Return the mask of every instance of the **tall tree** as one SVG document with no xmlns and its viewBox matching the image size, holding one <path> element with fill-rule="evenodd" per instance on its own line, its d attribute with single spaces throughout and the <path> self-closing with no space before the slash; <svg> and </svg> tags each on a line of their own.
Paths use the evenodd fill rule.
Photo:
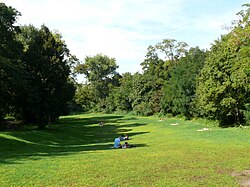
<svg viewBox="0 0 250 187">
<path fill-rule="evenodd" d="M 124 112 L 128 112 L 132 110 L 131 91 L 133 89 L 132 85 L 133 81 L 133 75 L 130 73 L 126 73 L 122 75 L 123 76 L 119 79 L 120 85 L 121 86 L 113 88 L 107 99 L 108 107 L 109 107 L 108 111 L 111 112 L 115 111 Z"/>
<path fill-rule="evenodd" d="M 197 89 L 198 105 L 200 108 L 200 113 L 212 118 L 220 120 L 222 126 L 229 126 L 236 123 L 237 124 L 242 123 L 244 119 L 243 110 L 245 109 L 245 105 L 250 102 L 250 60 L 249 62 L 250 54 L 250 35 L 249 37 L 250 29 L 250 5 L 244 5 L 248 8 L 238 13 L 240 20 L 236 21 L 231 32 L 221 37 L 221 39 L 216 41 L 212 47 L 200 76 Z"/>
<path fill-rule="evenodd" d="M 181 57 L 184 56 L 187 51 L 186 47 L 187 48 L 188 47 L 187 43 L 183 42 L 178 42 L 174 39 L 165 39 L 161 42 L 157 43 L 155 47 L 159 50 L 164 53 L 165 57 L 166 60 L 173 64 Z"/>
<path fill-rule="evenodd" d="M 163 94 L 162 88 L 164 84 L 170 77 L 169 73 L 171 69 L 175 67 L 180 58 L 185 55 L 186 49 L 188 45 L 184 42 L 178 42 L 173 39 L 164 39 L 163 41 L 158 43 L 154 46 L 149 46 L 148 49 L 145 60 L 141 64 L 143 71 L 144 71 L 142 77 L 140 78 L 143 83 L 142 89 L 141 93 L 143 93 L 142 98 L 143 98 L 142 102 L 142 106 L 138 105 L 139 110 L 137 111 L 142 111 L 143 108 L 145 108 L 147 114 L 153 114 L 161 112 L 161 102 Z"/>
<path fill-rule="evenodd" d="M 16 34 L 20 32 L 19 27 L 14 25 L 17 19 L 17 17 L 21 15 L 18 11 L 11 7 L 6 6 L 4 3 L 0 3 L 0 121 L 3 117 L 4 113 L 9 112 L 10 106 L 15 104 L 19 94 L 23 85 L 23 73 L 20 67 L 20 58 L 22 50 L 22 46 L 20 42 L 18 42 L 16 38 Z"/>
<path fill-rule="evenodd" d="M 110 58 L 107 56 L 102 54 L 98 54 L 92 57 L 88 55 L 85 59 L 85 62 L 82 64 L 78 64 L 76 68 L 76 71 L 85 75 L 88 82 L 88 84 L 90 84 L 93 89 L 95 103 L 99 105 L 97 106 L 105 109 L 107 107 L 105 101 L 113 87 L 114 86 L 118 86 L 119 82 L 120 75 L 115 71 L 118 67 L 114 58 Z"/>
<path fill-rule="evenodd" d="M 52 33 L 46 26 L 42 25 L 40 29 L 37 29 L 31 25 L 22 27 L 22 32 L 19 38 L 23 43 L 25 47 L 23 58 L 23 66 L 27 73 L 27 81 L 28 85 L 26 89 L 20 111 L 21 117 L 27 122 L 38 122 L 40 128 L 45 128 L 46 124 L 56 120 L 60 115 L 65 114 L 67 103 L 74 96 L 74 87 L 69 78 L 70 73 L 71 55 L 65 43 L 61 38 L 61 35 L 57 33 Z"/>
<path fill-rule="evenodd" d="M 151 97 L 150 96 L 152 88 L 151 85 L 147 84 L 147 79 L 145 79 L 144 75 L 139 73 L 135 73 L 133 76 L 132 88 L 130 92 L 130 99 L 132 103 L 133 110 L 138 114 L 148 116 L 148 115 L 152 115 L 153 113 L 150 101 Z"/>
<path fill-rule="evenodd" d="M 198 75 L 204 64 L 206 55 L 204 51 L 197 48 L 191 48 L 187 53 L 186 51 L 185 57 L 180 58 L 179 62 L 174 68 L 170 70 L 170 79 L 165 82 L 163 89 L 163 96 L 161 102 L 161 107 L 165 113 L 171 113 L 175 115 L 181 114 L 187 117 L 190 117 L 194 111 L 193 105 L 193 101 L 195 97 L 196 85 L 196 80 Z"/>
</svg>

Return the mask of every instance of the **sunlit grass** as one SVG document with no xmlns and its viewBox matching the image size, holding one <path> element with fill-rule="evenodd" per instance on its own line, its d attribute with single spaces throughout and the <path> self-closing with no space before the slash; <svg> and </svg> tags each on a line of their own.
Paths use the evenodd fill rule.
<svg viewBox="0 0 250 187">
<path fill-rule="evenodd" d="M 82 115 L 63 117 L 58 124 L 52 125 L 46 130 L 41 131 L 35 130 L 24 130 L 0 132 L 0 186 L 237 186 L 238 182 L 231 174 L 235 172 L 250 169 L 250 129 L 230 128 L 224 129 L 197 121 L 187 121 L 171 118 L 161 122 L 156 117 L 137 117 L 113 115 L 88 114 Z M 128 142 L 137 146 L 136 148 L 126 149 L 112 149 L 113 139 L 127 132 L 131 138 Z M 201 132 L 196 131 L 206 126 L 212 130 Z M 97 125 L 101 121 L 105 122 L 104 128 Z M 179 122 L 180 126 L 173 126 L 169 124 Z"/>
</svg>

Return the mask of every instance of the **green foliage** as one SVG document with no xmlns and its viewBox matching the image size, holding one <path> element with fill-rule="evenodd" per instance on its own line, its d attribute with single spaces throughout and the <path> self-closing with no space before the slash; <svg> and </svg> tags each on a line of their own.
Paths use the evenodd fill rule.
<svg viewBox="0 0 250 187">
<path fill-rule="evenodd" d="M 250 4 L 243 5 L 246 9 L 238 12 L 239 20 L 234 21 L 228 33 L 215 42 L 208 54 L 197 47 L 187 50 L 188 45 L 184 42 L 178 42 L 174 39 L 165 39 L 153 46 L 149 46 L 144 60 L 141 64 L 144 73 L 126 74 L 121 75 L 115 71 L 118 67 L 115 59 L 101 54 L 86 57 L 84 62 L 77 65 L 74 71 L 85 75 L 87 82 L 83 85 L 77 85 L 71 77 L 73 68 L 78 59 L 71 55 L 61 35 L 56 32 L 51 32 L 44 24 L 39 30 L 31 25 L 21 27 L 15 26 L 16 20 L 21 14 L 11 7 L 7 7 L 4 3 L 0 3 L 0 121 L 8 113 L 14 114 L 18 118 L 28 123 L 39 123 L 42 129 L 46 124 L 56 120 L 60 115 L 67 114 L 71 110 L 79 110 L 80 106 L 82 111 L 93 111 L 109 113 L 132 113 L 146 116 L 153 115 L 178 115 L 187 117 L 198 116 L 219 120 L 221 125 L 226 126 L 237 124 L 249 123 L 250 83 L 250 66 L 249 62 L 250 56 Z M 74 101 L 71 100 L 75 93 Z M 206 61 L 204 66 L 205 57 Z"/>
<path fill-rule="evenodd" d="M 249 103 L 250 97 L 250 65 L 249 61 L 250 55 L 250 39 L 249 35 L 250 31 L 249 18 L 249 14 L 250 8 L 240 13 L 242 17 L 237 23 L 230 33 L 221 37 L 221 40 L 216 41 L 212 47 L 207 59 L 204 67 L 199 78 L 197 90 L 198 102 L 201 114 L 211 118 L 220 120 L 221 125 L 228 126 L 235 124 L 244 123 L 244 115 L 242 111 L 245 109 L 245 104 Z"/>
<path fill-rule="evenodd" d="M 4 3 L 0 3 L 0 122 L 6 113 L 10 112 L 11 105 L 15 105 L 18 98 L 18 94 L 23 86 L 21 81 L 23 76 L 23 72 L 20 66 L 20 59 L 22 48 L 21 43 L 16 40 L 16 34 L 20 32 L 19 27 L 14 25 L 18 16 L 22 15 L 12 7 L 7 7 Z"/>
<path fill-rule="evenodd" d="M 180 114 L 184 115 L 184 116 L 188 117 L 192 116 L 194 112 L 193 101 L 195 97 L 196 83 L 196 78 L 202 68 L 206 57 L 205 52 L 201 50 L 197 47 L 198 48 L 192 48 L 186 53 L 185 57 L 180 58 L 179 62 L 169 71 L 170 77 L 165 83 L 163 90 L 163 96 L 161 101 L 161 105 L 162 109 L 165 113 L 171 113 L 175 115 Z"/>
<path fill-rule="evenodd" d="M 125 113 L 130 111 L 132 110 L 131 91 L 132 86 L 133 82 L 133 75 L 132 77 L 131 73 L 126 73 L 122 75 L 122 76 L 119 80 L 119 82 L 120 86 L 118 87 L 113 88 L 108 97 L 106 101 L 107 101 L 107 105 L 108 109 L 107 109 L 109 113 L 112 112 L 116 111 L 119 113 L 125 112 Z"/>
<path fill-rule="evenodd" d="M 131 94 L 131 90 L 133 82 L 133 77 L 130 73 L 127 73 L 123 74 L 121 79 L 120 80 L 120 85 L 117 89 L 113 91 L 114 95 L 115 95 L 114 99 L 113 103 L 114 102 L 116 106 L 116 110 L 121 111 L 131 111 L 132 109 Z"/>
<path fill-rule="evenodd" d="M 25 47 L 23 55 L 23 68 L 26 72 L 27 75 L 25 80 L 27 83 L 22 96 L 22 100 L 16 112 L 17 116 L 29 123 L 39 123 L 41 128 L 44 128 L 46 124 L 54 121 L 61 115 L 68 113 L 67 105 L 68 101 L 72 99 L 75 89 L 73 83 L 69 78 L 70 72 L 71 56 L 64 41 L 61 39 L 61 35 L 57 33 L 52 33 L 44 24 L 40 30 L 30 25 L 28 26 L 22 26 L 22 31 L 19 36 L 19 39 Z"/>
<path fill-rule="evenodd" d="M 93 94 L 94 96 L 93 91 L 94 91 L 91 85 L 78 84 L 77 87 L 76 92 L 74 98 L 75 103 L 81 106 L 82 111 L 87 112 L 85 111 L 90 111 L 93 107 L 94 103 L 92 102 L 94 101 Z"/>
<path fill-rule="evenodd" d="M 130 92 L 130 100 L 132 103 L 132 108 L 134 109 L 136 105 L 137 105 L 141 102 L 142 102 L 144 98 L 143 96 L 147 90 L 146 91 L 144 85 L 145 83 L 143 79 L 142 80 L 142 75 L 138 72 L 133 75 L 133 77 L 132 86 Z"/>
<path fill-rule="evenodd" d="M 147 102 L 142 102 L 140 103 L 134 107 L 134 111 L 138 114 L 136 115 L 149 116 L 153 114 L 152 108 L 151 110 L 152 106 L 151 108 L 151 103 Z"/>
<path fill-rule="evenodd" d="M 4 3 L 0 3 L 0 77 L 0 119 L 2 118 L 4 113 L 13 113 L 16 117 L 28 122 L 36 122 L 40 124 L 42 129 L 45 124 L 53 121 L 63 114 L 67 114 L 67 102 L 71 99 L 74 94 L 74 86 L 72 80 L 69 79 L 72 58 L 66 45 L 62 39 L 60 34 L 56 33 L 51 33 L 48 28 L 43 25 L 40 30 L 39 30 L 32 26 L 25 26 L 20 29 L 18 26 L 14 26 L 17 17 L 21 15 L 20 13 L 11 7 L 7 7 Z"/>
<path fill-rule="evenodd" d="M 174 64 L 180 57 L 184 56 L 187 51 L 187 47 L 188 47 L 187 43 L 183 42 L 178 42 L 174 39 L 165 39 L 161 42 L 157 43 L 155 47 L 159 50 L 164 53 L 165 57 L 165 59 L 171 63 L 171 65 L 175 65 Z"/>
<path fill-rule="evenodd" d="M 91 96 L 92 109 L 99 112 L 108 112 L 112 111 L 113 105 L 109 100 L 108 97 L 112 91 L 116 87 L 120 85 L 119 80 L 122 77 L 115 71 L 118 67 L 116 64 L 116 60 L 113 58 L 109 58 L 108 56 L 100 54 L 98 54 L 92 57 L 87 56 L 85 59 L 85 62 L 81 64 L 79 63 L 75 69 L 76 71 L 77 72 L 85 75 L 88 82 L 86 87 L 90 88 L 92 97 Z M 82 97 L 79 95 L 75 96 L 78 97 Z M 88 99 L 90 97 L 88 97 L 83 96 Z M 114 96 L 110 96 L 111 99 Z M 85 95 L 90 95 L 86 93 Z M 88 90 L 85 91 L 88 92 Z"/>
<path fill-rule="evenodd" d="M 0 88 L 0 119 L 2 119 L 4 114 L 8 113 L 12 113 L 18 118 L 27 122 L 36 122 L 41 124 L 40 128 L 44 128 L 46 123 L 50 123 L 57 119 L 60 115 L 68 113 L 67 109 L 68 101 L 74 96 L 74 86 L 73 81 L 69 78 L 71 71 L 70 69 L 74 58 L 70 53 L 60 34 L 56 33 L 51 33 L 47 27 L 43 25 L 40 30 L 32 26 L 25 26 L 20 28 L 14 25 L 16 21 L 17 17 L 21 15 L 20 13 L 11 7 L 7 7 L 4 3 L 0 3 Z"/>
<path fill-rule="evenodd" d="M 129 97 L 129 106 L 134 110 L 136 114 L 144 115 L 149 116 L 147 115 L 152 115 L 153 113 L 152 107 L 150 101 L 151 96 L 150 95 L 152 92 L 152 86 L 147 83 L 147 77 L 139 73 L 135 73 L 133 76 L 133 80 L 131 82 L 131 86 L 128 97 Z"/>
<path fill-rule="evenodd" d="M 93 57 L 87 57 L 84 64 L 80 64 L 77 68 L 78 72 L 84 73 L 92 88 L 94 104 L 93 107 L 99 112 L 104 112 L 111 113 L 116 112 L 125 113 L 131 111 L 137 114 L 148 116 L 148 115 L 161 114 L 180 115 L 189 118 L 195 116 L 206 117 L 219 120 L 222 126 L 229 126 L 235 123 L 242 123 L 248 119 L 246 111 L 245 104 L 249 102 L 249 79 L 250 75 L 249 60 L 249 32 L 249 4 L 246 4 L 247 10 L 243 10 L 238 13 L 240 20 L 234 21 L 230 33 L 221 37 L 221 40 L 216 41 L 209 52 L 205 52 L 197 47 L 187 50 L 188 45 L 184 42 L 178 42 L 173 39 L 165 39 L 153 46 L 149 45 L 145 60 L 141 64 L 144 73 L 124 74 L 121 78 L 119 75 L 114 73 L 117 67 L 114 60 L 100 54 Z M 114 80 L 115 74 L 117 76 Z M 81 103 L 87 103 L 86 101 Z"/>
<path fill-rule="evenodd" d="M 132 90 L 133 90 L 133 84 L 134 76 L 129 73 L 124 73 L 119 80 L 119 86 L 115 86 L 113 87 L 105 101 L 105 110 L 103 110 L 107 113 L 115 113 L 122 114 L 130 112 L 133 109 L 132 106 L 133 101 L 134 97 Z"/>
<path fill-rule="evenodd" d="M 138 91 L 135 95 L 140 96 L 138 97 L 142 99 L 135 99 L 135 102 L 133 104 L 133 109 L 138 113 L 144 115 L 150 115 L 159 113 L 162 109 L 161 102 L 163 94 L 162 88 L 164 84 L 169 78 L 169 73 L 170 69 L 174 67 L 181 56 L 183 56 L 186 50 L 187 44 L 183 42 L 178 42 L 173 39 L 166 39 L 158 43 L 154 46 L 149 46 L 147 51 L 146 58 L 141 64 L 142 68 L 144 71 L 140 78 L 140 84 L 135 86 L 140 86 L 133 91 L 138 90 Z"/>
<path fill-rule="evenodd" d="M 19 26 L 15 26 L 16 21 L 19 15 L 20 17 L 21 13 L 11 7 L 7 7 L 4 3 L 0 3 L 0 36 L 1 40 L 0 45 L 0 56 L 8 59 L 17 60 L 16 58 L 21 54 L 20 48 L 21 49 L 20 43 L 16 40 L 16 34 L 20 32 Z"/>
<path fill-rule="evenodd" d="M 118 72 L 117 74 L 116 70 L 118 67 L 114 58 L 109 58 L 108 56 L 100 54 L 98 54 L 92 57 L 88 56 L 85 58 L 85 62 L 82 64 L 78 64 L 76 68 L 77 72 L 85 75 L 87 80 L 92 86 L 94 90 L 94 94 L 97 101 L 100 99 L 105 99 L 108 95 L 110 90 L 110 86 L 118 82 L 115 81 L 119 79 Z"/>
</svg>

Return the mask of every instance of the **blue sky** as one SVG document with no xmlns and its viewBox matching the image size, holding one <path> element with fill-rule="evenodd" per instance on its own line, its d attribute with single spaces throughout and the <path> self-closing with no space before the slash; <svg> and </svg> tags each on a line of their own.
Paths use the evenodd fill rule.
<svg viewBox="0 0 250 187">
<path fill-rule="evenodd" d="M 86 56 L 92 56 L 98 53 L 104 54 L 116 59 L 120 73 L 129 72 L 134 73 L 141 70 L 140 63 L 143 61 L 149 45 L 153 45 L 167 38 L 174 39 L 188 43 L 190 47 L 198 46 L 203 49 L 210 48 L 211 44 L 216 39 L 227 32 L 222 26 L 229 26 L 232 20 L 237 19 L 236 13 L 242 9 L 241 5 L 250 2 L 247 0 L 1 0 L 7 5 L 17 9 L 23 15 L 18 19 L 18 24 L 32 24 L 39 28 L 43 23 L 52 30 L 58 30 L 62 35 L 72 54 L 75 54 L 82 62 Z"/>
</svg>

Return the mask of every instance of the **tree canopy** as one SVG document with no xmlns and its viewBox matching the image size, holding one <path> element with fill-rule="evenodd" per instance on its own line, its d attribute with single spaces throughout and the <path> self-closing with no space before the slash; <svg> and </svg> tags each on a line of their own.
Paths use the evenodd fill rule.
<svg viewBox="0 0 250 187">
<path fill-rule="evenodd" d="M 86 56 L 83 63 L 71 54 L 60 32 L 50 30 L 47 26 L 43 25 L 39 28 L 30 25 L 16 26 L 16 20 L 22 14 L 13 8 L 0 3 L 0 121 L 4 118 L 7 113 L 26 123 L 36 123 L 41 128 L 45 128 L 46 124 L 53 122 L 60 116 L 67 114 L 74 109 L 79 109 L 83 111 L 94 111 L 110 113 L 117 112 L 121 113 L 128 112 L 141 115 L 181 115 L 187 118 L 200 117 L 218 120 L 222 126 L 229 126 L 250 123 L 250 24 L 250 4 L 243 5 L 244 9 L 237 14 L 239 19 L 232 22 L 227 34 L 223 35 L 215 41 L 209 50 L 204 50 L 197 47 L 189 47 L 186 42 L 168 38 L 148 47 L 145 55 L 145 59 L 141 62 L 142 72 L 133 74 L 127 72 L 121 75 L 117 72 L 118 66 L 115 58 L 102 54 L 97 54 L 93 56 Z M 84 84 L 76 83 L 73 76 L 74 72 L 85 75 L 86 80 Z"/>
<path fill-rule="evenodd" d="M 211 118 L 220 120 L 221 125 L 225 126 L 242 123 L 244 122 L 244 115 L 245 105 L 250 102 L 250 75 L 250 34 L 249 36 L 250 31 L 249 16 L 250 10 L 249 5 L 245 5 L 249 8 L 244 11 L 239 12 L 240 18 L 233 26 L 233 29 L 227 34 L 221 37 L 221 39 L 216 41 L 209 52 L 204 66 L 199 77 L 198 85 L 197 87 L 198 105 L 201 111 L 201 114 Z"/>
<path fill-rule="evenodd" d="M 0 3 L 0 78 L 0 118 L 3 118 L 5 114 L 11 114 L 26 123 L 38 123 L 40 128 L 44 128 L 47 124 L 56 120 L 61 115 L 67 114 L 67 104 L 73 97 L 75 88 L 71 78 L 71 64 L 75 62 L 60 34 L 51 32 L 47 26 L 43 25 L 38 29 L 31 25 L 27 26 L 15 26 L 17 17 L 21 15 L 20 13 L 11 7 L 6 6 L 4 3 Z"/>
<path fill-rule="evenodd" d="M 10 112 L 10 106 L 14 104 L 17 98 L 18 92 L 22 87 L 22 83 L 20 80 L 23 75 L 22 70 L 20 67 L 21 63 L 20 62 L 22 47 L 21 43 L 17 40 L 16 36 L 20 31 L 19 27 L 14 25 L 17 19 L 21 14 L 12 7 L 7 7 L 4 3 L 0 3 L 0 121 L 4 116 L 4 114 Z"/>
<path fill-rule="evenodd" d="M 110 79 L 115 75 L 114 70 L 118 67 L 107 57 L 98 55 L 94 57 L 87 57 L 84 64 L 78 67 L 86 76 L 89 82 L 85 86 L 85 90 L 91 90 L 92 95 L 95 95 L 93 99 L 103 112 L 128 112 L 132 111 L 137 114 L 144 115 L 164 115 L 168 114 L 175 115 L 181 115 L 188 118 L 195 117 L 203 117 L 218 120 L 223 126 L 227 126 L 249 122 L 249 78 L 250 80 L 249 57 L 250 46 L 249 39 L 249 4 L 245 4 L 246 9 L 238 12 L 239 19 L 233 22 L 228 34 L 222 35 L 220 39 L 215 41 L 210 50 L 203 50 L 198 47 L 192 48 L 188 48 L 188 44 L 184 42 L 179 42 L 174 39 L 163 39 L 162 41 L 148 47 L 144 60 L 141 64 L 143 72 L 132 74 L 126 73 L 117 78 L 119 84 L 110 84 Z M 88 98 L 86 93 L 83 94 Z"/>
<path fill-rule="evenodd" d="M 119 81 L 120 75 L 115 71 L 118 67 L 114 58 L 110 58 L 107 56 L 102 54 L 98 54 L 92 57 L 88 56 L 85 59 L 84 63 L 79 63 L 76 68 L 77 72 L 85 75 L 88 82 L 89 82 L 89 86 L 92 90 L 94 103 L 99 104 L 100 109 L 101 108 L 106 108 L 105 100 L 108 96 L 110 92 L 113 87 L 119 85 Z"/>
<path fill-rule="evenodd" d="M 27 122 L 37 122 L 43 124 L 45 124 L 55 120 L 61 115 L 66 114 L 67 108 L 66 110 L 67 102 L 74 96 L 74 84 L 69 80 L 70 70 L 70 54 L 65 43 L 61 39 L 60 34 L 51 32 L 45 25 L 42 25 L 40 29 L 37 29 L 31 25 L 20 28 L 22 31 L 19 37 L 25 47 L 23 55 L 23 67 L 27 73 L 27 86 L 24 93 L 21 105 L 22 111 L 22 118 Z"/>
</svg>

